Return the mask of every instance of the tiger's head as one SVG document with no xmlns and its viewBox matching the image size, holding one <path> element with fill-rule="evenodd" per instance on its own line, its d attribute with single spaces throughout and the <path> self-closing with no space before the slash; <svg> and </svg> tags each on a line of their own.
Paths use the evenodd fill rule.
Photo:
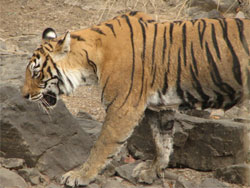
<svg viewBox="0 0 250 188">
<path fill-rule="evenodd" d="M 88 78 L 95 74 L 95 70 L 89 65 L 87 53 L 83 55 L 86 55 L 80 60 L 86 63 L 79 62 L 80 57 L 73 57 L 70 47 L 72 42 L 71 40 L 72 36 L 68 31 L 63 37 L 57 37 L 56 32 L 52 28 L 48 28 L 43 32 L 42 39 L 42 45 L 35 50 L 28 64 L 26 69 L 25 80 L 24 85 L 22 89 L 22 93 L 23 97 L 32 101 L 38 102 L 47 111 L 55 106 L 61 94 L 69 94 L 78 86 L 80 82 L 87 82 Z"/>
</svg>

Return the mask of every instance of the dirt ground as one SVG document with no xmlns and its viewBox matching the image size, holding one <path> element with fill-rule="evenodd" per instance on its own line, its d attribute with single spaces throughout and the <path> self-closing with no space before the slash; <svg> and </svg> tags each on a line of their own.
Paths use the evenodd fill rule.
<svg viewBox="0 0 250 188">
<path fill-rule="evenodd" d="M 62 34 L 68 30 L 76 30 L 87 27 L 113 17 L 119 14 L 132 10 L 140 10 L 152 14 L 155 19 L 160 20 L 175 20 L 189 18 L 185 11 L 185 1 L 178 1 L 174 6 L 163 1 L 151 0 L 119 0 L 121 1 L 113 0 L 31 0 L 0 0 L 0 40 L 13 45 L 17 44 L 17 41 L 37 34 L 41 35 L 44 29 L 48 27 L 52 27 L 60 34 Z M 96 120 L 103 121 L 105 114 L 104 110 L 100 102 L 100 92 L 97 87 L 93 86 L 89 87 L 80 87 L 70 96 L 64 96 L 63 99 L 71 112 L 75 115 L 80 111 L 86 112 L 92 115 Z M 192 177 L 191 179 L 199 181 L 203 176 L 210 177 L 212 173 L 200 173 L 190 170 L 185 171 L 187 177 Z M 13 54 L 19 50 L 23 51 L 25 53 L 31 53 L 28 51 L 22 50 L 19 45 L 19 49 L 13 48 Z"/>
</svg>

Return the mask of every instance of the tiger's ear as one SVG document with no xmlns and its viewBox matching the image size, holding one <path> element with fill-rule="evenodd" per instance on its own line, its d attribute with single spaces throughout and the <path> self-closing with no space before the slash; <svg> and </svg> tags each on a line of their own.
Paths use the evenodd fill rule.
<svg viewBox="0 0 250 188">
<path fill-rule="evenodd" d="M 42 39 L 47 41 L 53 39 L 57 38 L 57 35 L 54 29 L 50 28 L 46 28 L 43 32 L 42 37 Z"/>
<path fill-rule="evenodd" d="M 54 61 L 56 62 L 62 59 L 67 56 L 68 52 L 70 51 L 70 47 L 71 39 L 70 32 L 66 32 L 66 33 L 63 39 L 59 40 L 57 43 L 53 53 L 51 53 L 51 55 Z"/>
<path fill-rule="evenodd" d="M 71 39 L 70 33 L 71 32 L 67 31 L 63 39 L 59 40 L 56 46 L 56 51 L 63 54 L 66 53 L 68 53 L 70 51 L 70 47 Z"/>
</svg>

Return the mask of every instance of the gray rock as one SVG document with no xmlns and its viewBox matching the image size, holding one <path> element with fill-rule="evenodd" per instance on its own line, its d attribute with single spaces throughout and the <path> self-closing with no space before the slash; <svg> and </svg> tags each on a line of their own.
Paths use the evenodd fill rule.
<svg viewBox="0 0 250 188">
<path fill-rule="evenodd" d="M 15 158 L 10 158 L 6 159 L 1 160 L 1 162 L 0 162 L 2 165 L 4 167 L 8 169 L 19 169 L 23 167 L 25 162 L 23 159 Z"/>
<path fill-rule="evenodd" d="M 229 187 L 225 185 L 225 184 L 218 180 L 213 178 L 205 178 L 207 179 L 203 180 L 199 186 L 199 188 L 226 188 Z"/>
<path fill-rule="evenodd" d="M 102 188 L 135 188 L 135 186 L 131 185 L 126 185 L 121 183 L 121 182 L 114 179 L 110 179 L 112 180 L 108 180 L 103 186 L 102 184 Z"/>
<path fill-rule="evenodd" d="M 222 179 L 227 182 L 231 183 L 240 184 L 248 186 L 250 186 L 250 164 L 236 164 L 238 165 L 233 165 L 223 168 L 217 169 L 214 174 L 216 178 L 218 178 Z"/>
<path fill-rule="evenodd" d="M 136 183 L 136 181 L 134 177 L 132 175 L 134 169 L 138 163 L 137 161 L 136 163 L 132 163 L 123 165 L 115 168 L 115 169 L 119 176 L 133 183 Z"/>
<path fill-rule="evenodd" d="M 184 114 L 176 113 L 167 112 L 162 112 L 162 116 L 166 115 L 170 118 L 174 119 L 175 132 L 174 139 L 174 151 L 170 159 L 170 166 L 175 167 L 181 167 L 183 166 L 192 168 L 198 170 L 207 171 L 214 170 L 220 167 L 225 167 L 229 165 L 246 162 L 247 158 L 247 149 L 248 141 L 246 140 L 247 126 L 243 123 L 235 122 L 228 120 L 220 120 L 206 119 L 189 116 Z M 146 111 L 144 119 L 141 122 L 128 142 L 128 148 L 130 152 L 135 158 L 150 159 L 152 160 L 155 154 L 154 142 L 152 140 L 151 131 L 147 122 L 147 119 L 152 118 L 160 118 L 151 115 L 150 111 Z M 160 123 L 164 125 L 164 121 Z"/>
<path fill-rule="evenodd" d="M 5 41 L 4 41 L 0 39 L 0 50 L 5 50 L 3 51 L 7 50 L 7 47 Z"/>
<path fill-rule="evenodd" d="M 80 121 L 81 119 L 88 120 L 95 120 L 91 115 L 84 111 L 80 110 L 77 114 L 78 115 L 76 115 L 78 119 L 79 117 Z"/>
<path fill-rule="evenodd" d="M 93 183 L 89 185 L 88 184 L 87 188 L 100 188 L 100 187 L 98 184 L 94 183 Z"/>
<path fill-rule="evenodd" d="M 140 123 L 139 126 L 136 127 L 133 134 L 128 140 L 128 146 L 127 146 L 129 151 L 135 159 L 140 159 L 144 160 L 149 159 L 153 159 L 156 153 L 155 148 L 153 144 L 155 142 L 151 141 L 153 140 L 151 129 L 150 126 L 148 122 L 148 118 L 151 118 L 147 110 L 144 117 Z"/>
<path fill-rule="evenodd" d="M 218 9 L 223 12 L 227 11 L 229 12 L 233 12 L 238 5 L 239 4 L 235 3 L 235 0 L 220 0 L 218 5 L 218 1 L 216 0 L 192 0 L 190 4 L 191 7 L 196 6 L 201 8 L 206 11 L 209 11 L 213 9 Z"/>
<path fill-rule="evenodd" d="M 79 123 L 81 128 L 94 140 L 96 140 L 98 137 L 102 128 L 102 124 L 99 122 L 95 120 L 90 116 L 86 113 L 81 112 L 80 115 L 78 112 L 77 119 Z"/>
<path fill-rule="evenodd" d="M 175 117 L 176 119 L 175 126 L 177 131 L 176 131 L 174 139 L 174 143 L 179 142 L 179 139 L 183 139 L 182 132 L 185 132 L 184 136 L 188 136 L 185 141 L 181 144 L 175 145 L 173 154 L 171 158 L 170 165 L 177 167 L 180 166 L 186 166 L 194 169 L 206 171 L 212 170 L 234 164 L 246 162 L 247 158 L 248 142 L 246 138 L 247 132 L 247 126 L 243 123 L 239 123 L 228 120 L 222 120 L 204 119 L 188 116 L 184 114 L 176 113 Z"/>
<path fill-rule="evenodd" d="M 212 10 L 208 12 L 199 12 L 198 14 L 196 13 L 194 17 L 193 15 L 193 19 L 208 18 L 214 19 L 217 18 L 223 18 L 223 16 L 220 12 L 215 9 Z"/>
<path fill-rule="evenodd" d="M 28 185 L 27 184 L 22 177 L 21 177 L 17 174 L 16 173 L 4 168 L 0 168 L 0 187 L 3 188 L 9 187 L 22 188 L 28 188 Z"/>
<path fill-rule="evenodd" d="M 23 83 L 24 77 L 25 68 L 27 64 L 29 55 L 25 54 L 20 55 L 16 54 L 10 54 L 8 55 L 0 55 L 0 59 L 1 75 L 0 84 L 7 85 L 19 86 Z"/>
<path fill-rule="evenodd" d="M 39 169 L 31 168 L 24 168 L 26 169 L 22 169 L 18 170 L 18 174 L 24 178 L 26 182 L 30 182 L 32 184 L 30 185 L 46 184 L 46 181 L 42 174 L 37 170 Z"/>
<path fill-rule="evenodd" d="M 51 183 L 44 188 L 62 188 L 65 187 L 54 183 Z"/>
<path fill-rule="evenodd" d="M 174 186 L 172 187 L 177 188 L 199 188 L 197 184 L 193 182 L 186 180 L 184 180 L 186 179 L 182 177 L 181 179 L 180 177 L 178 181 L 175 181 Z"/>
<path fill-rule="evenodd" d="M 66 108 L 62 101 L 60 101 L 55 109 L 48 115 L 38 108 L 38 105 L 23 99 L 17 89 L 4 86 L 6 87 L 0 87 L 0 100 L 1 104 L 0 109 L 0 120 L 2 137 L 1 138 L 1 146 L 0 150 L 5 153 L 7 159 L 14 157 L 24 159 L 28 167 L 35 167 L 39 169 L 41 173 L 48 175 L 51 178 L 58 176 L 67 171 L 81 164 L 86 160 L 93 142 L 93 140 L 82 129 L 77 121 Z"/>
</svg>

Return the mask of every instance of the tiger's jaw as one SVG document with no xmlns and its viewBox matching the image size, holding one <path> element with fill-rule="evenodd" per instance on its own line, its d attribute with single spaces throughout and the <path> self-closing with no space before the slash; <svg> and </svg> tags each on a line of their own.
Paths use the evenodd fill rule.
<svg viewBox="0 0 250 188">
<path fill-rule="evenodd" d="M 43 107 L 45 107 L 47 110 L 55 107 L 57 103 L 57 98 L 58 98 L 56 94 L 54 93 L 55 92 L 49 91 L 45 93 L 43 93 L 43 96 L 41 100 Z"/>
</svg>

